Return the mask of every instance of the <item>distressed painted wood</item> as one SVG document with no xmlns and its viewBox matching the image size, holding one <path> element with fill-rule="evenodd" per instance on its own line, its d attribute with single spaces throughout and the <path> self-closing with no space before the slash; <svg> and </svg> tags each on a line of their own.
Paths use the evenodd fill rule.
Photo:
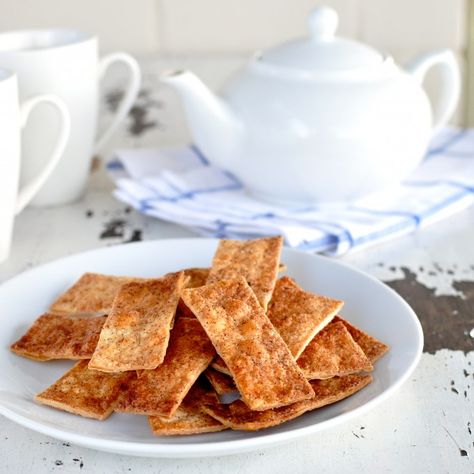
<svg viewBox="0 0 474 474">
<path fill-rule="evenodd" d="M 474 245 L 474 208 L 415 234 L 349 256 L 342 259 L 385 281 L 409 301 L 417 312 L 425 331 L 425 350 L 419 366 L 411 378 L 396 395 L 369 413 L 351 422 L 277 448 L 222 458 L 187 460 L 159 460 L 114 455 L 77 447 L 30 431 L 0 416 L 0 472 L 70 473 L 77 472 L 92 473 L 101 472 L 234 473 L 257 472 L 261 473 L 352 472 L 376 473 L 385 472 L 474 473 Z M 159 238 L 195 236 L 191 232 L 174 225 L 142 216 L 112 198 L 111 185 L 99 165 L 94 172 L 86 196 L 82 201 L 63 207 L 47 209 L 27 209 L 17 218 L 11 259 L 0 267 L 0 280 L 4 280 L 30 267 L 70 254 L 102 246 Z M 175 65 L 170 61 L 157 61 L 146 65 L 144 91 L 121 133 L 111 146 L 153 146 L 181 142 L 187 139 L 183 115 L 175 97 L 157 83 L 157 75 L 161 68 Z M 205 78 L 213 78 L 215 87 L 226 73 L 240 64 L 240 60 L 197 60 L 190 57 L 188 64 Z M 109 84 L 104 114 L 106 119 L 120 92 L 119 79 Z"/>
</svg>

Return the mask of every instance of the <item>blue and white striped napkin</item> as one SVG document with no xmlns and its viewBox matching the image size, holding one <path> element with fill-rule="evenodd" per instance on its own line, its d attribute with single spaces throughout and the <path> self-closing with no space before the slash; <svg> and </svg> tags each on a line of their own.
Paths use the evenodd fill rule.
<svg viewBox="0 0 474 474">
<path fill-rule="evenodd" d="M 238 180 L 229 173 L 210 165 L 198 149 L 192 146 L 188 147 L 161 149 L 134 149 L 117 151 L 107 167 L 116 185 L 114 196 L 145 214 L 190 228 L 202 235 L 223 238 L 253 238 L 264 235 L 283 235 L 287 246 L 334 255 L 340 255 L 352 250 L 361 249 L 409 233 L 445 218 L 471 205 L 474 198 L 474 130 L 447 128 L 438 134 L 433 140 L 426 158 L 413 174 L 398 187 L 342 206 L 316 206 L 288 209 L 256 200 L 247 194 Z"/>
</svg>

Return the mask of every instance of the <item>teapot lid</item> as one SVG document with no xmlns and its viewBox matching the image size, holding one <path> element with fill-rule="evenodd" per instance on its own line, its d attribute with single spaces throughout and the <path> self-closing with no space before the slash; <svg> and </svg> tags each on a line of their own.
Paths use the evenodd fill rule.
<svg viewBox="0 0 474 474">
<path fill-rule="evenodd" d="M 373 48 L 359 42 L 335 36 L 338 25 L 338 13 L 330 7 L 321 6 L 314 9 L 308 17 L 309 38 L 296 39 L 265 51 L 257 58 L 263 63 L 281 68 L 294 70 L 306 73 L 316 73 L 330 71 L 344 71 L 377 66 L 383 63 L 383 56 Z"/>
</svg>

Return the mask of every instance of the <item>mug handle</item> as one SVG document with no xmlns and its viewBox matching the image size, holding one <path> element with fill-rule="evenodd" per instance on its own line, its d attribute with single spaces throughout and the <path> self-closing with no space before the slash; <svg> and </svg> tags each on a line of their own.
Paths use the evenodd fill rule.
<svg viewBox="0 0 474 474">
<path fill-rule="evenodd" d="M 111 137 L 119 125 L 126 117 L 133 105 L 139 93 L 141 81 L 141 74 L 139 66 L 137 62 L 133 57 L 126 53 L 120 52 L 116 52 L 103 57 L 99 63 L 99 80 L 104 77 L 108 69 L 113 63 L 120 62 L 128 67 L 130 75 L 129 83 L 125 94 L 117 111 L 112 121 L 102 134 L 96 141 L 94 153 L 100 151 L 105 144 Z"/>
<path fill-rule="evenodd" d="M 23 129 L 27 123 L 29 115 L 36 106 L 42 103 L 48 103 L 57 109 L 60 117 L 61 123 L 57 140 L 49 159 L 41 171 L 20 189 L 16 202 L 15 215 L 21 212 L 24 208 L 41 188 L 57 165 L 65 149 L 70 133 L 70 116 L 68 108 L 60 98 L 49 94 L 35 96 L 23 102 L 20 107 L 20 127 Z"/>
<path fill-rule="evenodd" d="M 459 98 L 461 85 L 459 67 L 452 51 L 448 50 L 441 50 L 423 55 L 416 59 L 410 66 L 408 70 L 419 84 L 422 85 L 426 75 L 431 68 L 437 66 L 441 74 L 441 82 L 442 88 L 440 92 L 439 102 L 433 109 L 433 121 L 432 134 L 436 133 L 441 127 L 445 126 L 455 111 Z"/>
</svg>

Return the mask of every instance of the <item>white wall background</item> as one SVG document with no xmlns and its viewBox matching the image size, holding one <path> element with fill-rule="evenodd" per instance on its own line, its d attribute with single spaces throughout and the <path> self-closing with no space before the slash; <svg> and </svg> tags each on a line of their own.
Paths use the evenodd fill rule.
<svg viewBox="0 0 474 474">
<path fill-rule="evenodd" d="M 123 49 L 142 57 L 154 54 L 173 55 L 201 54 L 205 55 L 219 53 L 241 55 L 304 34 L 306 29 L 305 20 L 307 13 L 320 1 L 314 0 L 0 0 L 0 30 L 37 27 L 66 26 L 97 33 L 100 37 L 102 52 Z M 394 56 L 402 64 L 418 53 L 432 49 L 449 47 L 455 50 L 464 70 L 465 60 L 467 13 L 467 0 L 327 0 L 323 3 L 334 6 L 340 14 L 340 33 L 365 41 Z M 459 110 L 458 121 L 463 112 Z M 436 89 L 435 80 L 431 88 Z"/>
</svg>

